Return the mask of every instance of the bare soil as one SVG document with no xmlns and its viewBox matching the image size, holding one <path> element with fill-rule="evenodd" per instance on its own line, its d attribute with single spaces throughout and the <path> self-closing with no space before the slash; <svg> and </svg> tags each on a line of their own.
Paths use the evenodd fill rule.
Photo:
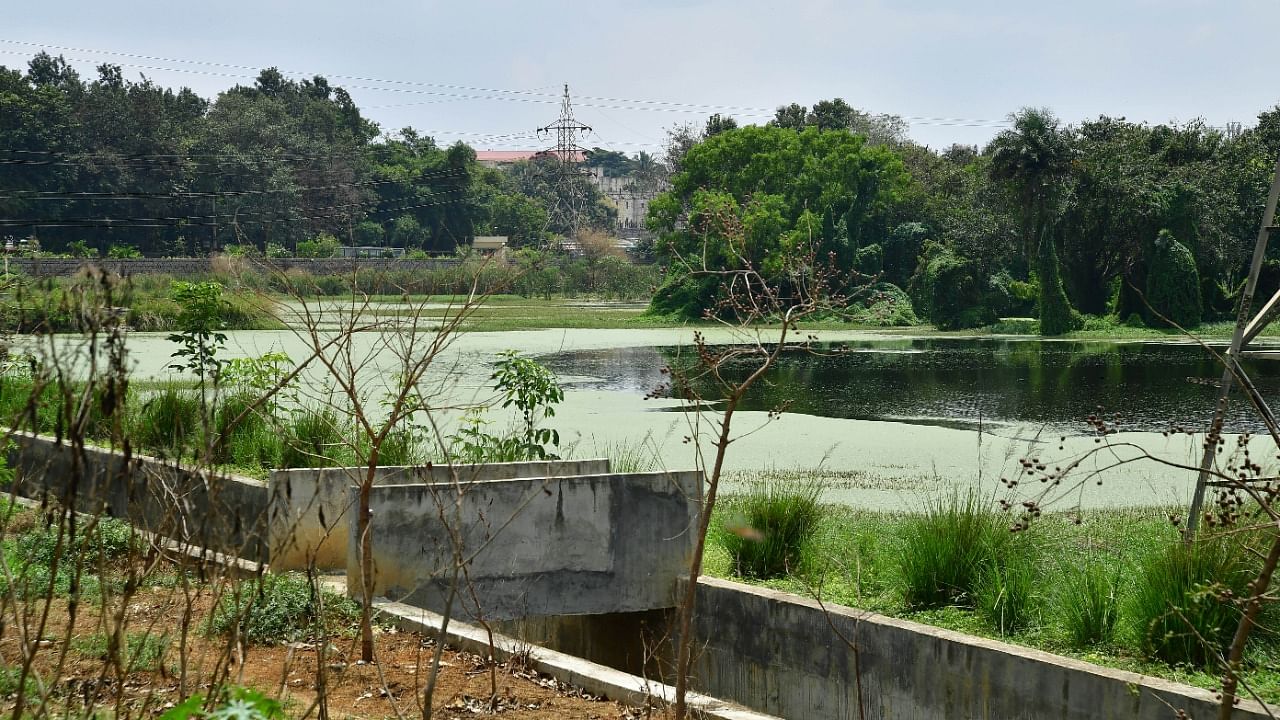
<svg viewBox="0 0 1280 720">
<path fill-rule="evenodd" d="M 350 637 L 333 638 L 329 643 L 308 642 L 240 647 L 231 639 L 202 632 L 213 602 L 205 595 L 189 604 L 175 588 L 142 588 L 125 606 L 106 610 L 81 602 L 76 608 L 60 597 L 47 602 L 47 616 L 32 665 L 49 689 L 48 702 L 61 706 L 52 715 L 89 708 L 109 709 L 116 717 L 153 717 L 188 696 L 230 683 L 251 688 L 280 701 L 289 717 L 319 717 L 321 696 L 329 718 L 421 718 L 421 702 L 435 648 L 429 637 L 382 628 L 377 633 L 375 664 L 359 663 L 359 641 Z M 477 655 L 444 649 L 433 705 L 438 718 L 472 718 L 490 715 L 516 719 L 619 720 L 649 717 L 647 713 L 591 696 L 513 663 L 494 665 Z M 9 669 L 22 666 L 24 637 L 34 637 L 47 601 L 36 600 L 3 608 L 4 621 L 0 628 L 0 659 Z M 129 634 L 145 633 L 169 640 L 161 658 L 146 669 L 128 668 L 129 660 L 114 661 L 100 648 L 122 620 Z M 0 698 L 0 707 L 12 714 L 15 695 Z M 186 646 L 180 648 L 184 615 L 188 617 Z"/>
</svg>

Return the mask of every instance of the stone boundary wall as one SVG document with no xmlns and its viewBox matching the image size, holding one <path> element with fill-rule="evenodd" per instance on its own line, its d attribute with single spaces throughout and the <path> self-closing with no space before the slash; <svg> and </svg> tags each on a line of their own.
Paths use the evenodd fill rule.
<svg viewBox="0 0 1280 720">
<path fill-rule="evenodd" d="M 957 718 L 991 720 L 1093 720 L 1097 719 L 1170 720 L 1179 708 L 1196 720 L 1218 716 L 1212 692 L 1139 674 L 1111 669 L 1035 650 L 834 605 L 825 606 L 796 595 L 703 576 L 698 582 L 695 648 L 699 648 L 693 686 L 704 693 L 784 718 L 882 720 Z M 1256 702 L 1243 701 L 1231 717 L 1250 720 L 1274 716 Z M 840 635 L 860 650 L 856 654 Z"/>
<path fill-rule="evenodd" d="M 124 276 L 151 274 L 168 274 L 176 276 L 208 275 L 212 270 L 212 260 L 206 258 L 152 258 L 118 259 L 13 258 L 9 260 L 10 268 L 32 277 L 56 277 L 73 275 L 83 267 L 90 265 Z M 346 274 L 355 270 L 424 271 L 456 266 L 460 261 L 450 258 L 419 260 L 373 258 L 284 258 L 268 260 L 245 260 L 246 265 L 267 271 L 277 272 L 295 269 L 318 275 Z"/>
<path fill-rule="evenodd" d="M 166 461 L 142 455 L 127 455 L 105 448 L 90 446 L 79 449 L 57 439 L 24 432 L 10 432 L 7 460 L 14 473 L 13 493 L 37 500 L 54 499 L 83 513 L 104 513 L 129 520 L 135 527 L 179 543 L 256 562 L 267 562 L 269 553 L 266 528 L 267 484 L 240 476 L 200 472 Z"/>
<path fill-rule="evenodd" d="M 367 468 L 273 469 L 268 480 L 270 555 L 273 570 L 306 569 L 312 562 L 319 570 L 344 570 L 347 566 L 350 509 L 353 501 L 348 488 L 363 481 Z M 590 460 L 517 462 L 476 465 L 432 465 L 412 467 L 377 467 L 374 485 L 449 483 L 456 471 L 459 483 L 516 478 L 573 476 L 609 473 L 610 461 L 606 459 Z"/>
<path fill-rule="evenodd" d="M 454 551 L 469 559 L 468 586 L 455 598 L 454 613 L 462 619 L 497 621 L 526 617 L 634 612 L 675 606 L 676 580 L 687 571 L 694 544 L 694 529 L 701 498 L 703 475 L 698 471 L 684 471 L 497 480 L 472 483 L 460 495 L 451 483 L 377 486 L 370 490 L 373 594 L 442 613 L 450 601 Z M 347 575 L 353 593 L 360 588 L 360 542 L 356 523 L 350 523 Z M 453 523 L 460 548 L 455 548 L 454 537 L 441 521 L 442 515 Z"/>
</svg>

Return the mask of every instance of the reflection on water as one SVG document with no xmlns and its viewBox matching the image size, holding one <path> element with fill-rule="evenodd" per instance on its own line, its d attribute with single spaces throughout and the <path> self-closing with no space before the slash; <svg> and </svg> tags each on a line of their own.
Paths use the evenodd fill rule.
<svg viewBox="0 0 1280 720">
<path fill-rule="evenodd" d="M 867 340 L 823 346 L 832 354 L 789 354 L 747 398 L 745 409 L 764 411 L 789 402 L 789 411 L 819 416 L 971 427 L 980 422 L 1049 424 L 1058 432 L 1085 433 L 1084 419 L 1102 406 L 1108 415 L 1119 412 L 1121 430 L 1162 431 L 1175 425 L 1196 429 L 1205 425 L 1212 411 L 1221 369 L 1206 350 L 1189 344 L 1039 341 L 1007 339 L 939 339 Z M 664 382 L 661 368 L 693 358 L 690 348 L 663 347 L 575 351 L 552 356 L 547 363 L 574 386 L 645 394 Z M 1267 400 L 1280 396 L 1280 360 L 1244 363 Z M 1263 427 L 1239 399 L 1230 409 L 1228 431 L 1259 431 Z"/>
</svg>

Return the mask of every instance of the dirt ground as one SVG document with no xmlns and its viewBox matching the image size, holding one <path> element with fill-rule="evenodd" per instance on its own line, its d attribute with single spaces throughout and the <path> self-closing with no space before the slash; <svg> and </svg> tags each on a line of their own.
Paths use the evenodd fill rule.
<svg viewBox="0 0 1280 720">
<path fill-rule="evenodd" d="M 108 709 L 118 717 L 154 717 L 191 693 L 205 693 L 212 684 L 230 683 L 251 688 L 280 701 L 289 717 L 319 717 L 317 685 L 324 683 L 327 716 L 333 718 L 421 718 L 421 700 L 435 647 L 431 639 L 386 628 L 377 630 L 375 664 L 359 663 L 359 642 L 351 637 L 335 638 L 322 649 L 314 642 L 238 647 L 226 637 L 208 636 L 200 631 L 212 603 L 206 598 L 195 601 L 185 653 L 179 649 L 184 602 L 181 593 L 171 588 L 143 588 L 126 607 L 106 611 L 81 602 L 73 626 L 69 622 L 71 607 L 62 598 L 51 601 L 33 666 L 52 689 L 49 701 L 69 710 L 91 706 Z M 487 715 L 534 720 L 633 720 L 651 715 L 588 695 L 512 663 L 493 666 L 482 657 L 445 648 L 433 705 L 439 718 L 475 718 Z M 148 669 L 122 671 L 116 663 L 107 661 L 101 647 L 87 647 L 86 638 L 104 637 L 123 619 L 129 633 L 169 637 L 168 647 Z M 11 669 L 23 662 L 16 611 L 26 615 L 27 637 L 33 637 L 44 602 L 38 601 L 3 609 L 4 621 L 0 628 L 0 659 Z M 6 688 L 0 707 L 12 713 L 15 696 Z"/>
</svg>

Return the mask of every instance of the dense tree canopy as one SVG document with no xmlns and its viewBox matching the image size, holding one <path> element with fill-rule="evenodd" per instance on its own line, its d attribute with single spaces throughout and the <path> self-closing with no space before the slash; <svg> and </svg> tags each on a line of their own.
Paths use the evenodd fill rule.
<svg viewBox="0 0 1280 720">
<path fill-rule="evenodd" d="M 703 262 L 720 269 L 750 266 L 775 275 L 805 247 L 880 282 L 882 297 L 910 298 L 922 318 L 947 327 L 986 324 L 1001 316 L 1035 316 L 1046 334 L 1070 329 L 1086 315 L 1186 324 L 1229 316 L 1248 261 L 1280 143 L 1280 105 L 1261 111 L 1256 126 L 1228 134 L 1200 122 L 1152 125 L 1106 116 L 1066 126 L 1045 109 L 1021 109 L 987 147 L 926 148 L 909 141 L 902 118 L 869 112 L 838 98 L 781 105 L 766 126 L 743 125 L 726 114 L 671 129 L 664 158 L 594 147 L 585 162 L 639 192 L 657 194 L 649 212 L 656 257 L 673 269 L 654 307 L 696 316 L 715 304 L 715 284 L 679 270 Z M 347 92 L 320 77 L 297 80 L 271 69 L 210 99 L 126 77 L 119 66 L 102 65 L 87 79 L 58 57 L 40 53 L 22 70 L 0 66 L 0 236 L 34 237 L 44 250 L 89 255 L 200 255 L 234 244 L 272 252 L 328 253 L 337 244 L 386 245 L 448 253 L 477 235 L 506 234 L 515 246 L 539 246 L 564 235 L 613 230 L 617 215 L 612 203 L 587 178 L 544 158 L 501 170 L 482 167 L 466 144 L 443 145 L 410 129 L 388 134 L 364 117 Z"/>
<path fill-rule="evenodd" d="M 813 127 L 798 131 L 772 126 L 750 126 L 718 132 L 692 148 L 683 159 L 681 172 L 672 178 L 672 190 L 655 200 L 649 214 L 654 228 L 661 233 L 660 253 L 676 268 L 671 285 L 687 295 L 688 284 L 680 270 L 704 264 L 717 268 L 756 268 L 776 277 L 788 258 L 811 248 L 822 257 L 832 257 L 841 265 L 852 266 L 859 250 L 881 243 L 888 233 L 888 222 L 909 180 L 901 160 L 885 147 L 869 147 L 863 139 L 846 131 L 823 131 Z M 707 287 L 676 304 L 692 299 L 706 307 Z"/>
<path fill-rule="evenodd" d="M 131 248 L 147 255 L 201 254 L 232 244 L 296 249 L 298 243 L 323 235 L 347 244 L 384 244 L 449 253 L 478 234 L 506 234 L 517 244 L 539 242 L 560 229 L 550 220 L 541 189 L 510 174 L 477 166 L 473 150 L 460 143 L 446 148 L 410 129 L 385 137 L 362 115 L 348 94 L 322 77 L 296 81 L 271 68 L 261 72 L 253 84 L 233 87 L 210 102 L 185 89 L 174 92 L 145 80 L 127 81 L 118 66 L 102 65 L 95 80 L 85 81 L 61 59 L 41 53 L 31 60 L 26 72 L 0 67 L 0 235 L 34 236 L 43 248 L 57 252 L 80 247 L 103 255 Z M 602 207 L 592 216 L 595 225 L 609 223 L 608 208 Z M 587 192 L 589 203 L 598 204 L 600 197 Z"/>
</svg>

